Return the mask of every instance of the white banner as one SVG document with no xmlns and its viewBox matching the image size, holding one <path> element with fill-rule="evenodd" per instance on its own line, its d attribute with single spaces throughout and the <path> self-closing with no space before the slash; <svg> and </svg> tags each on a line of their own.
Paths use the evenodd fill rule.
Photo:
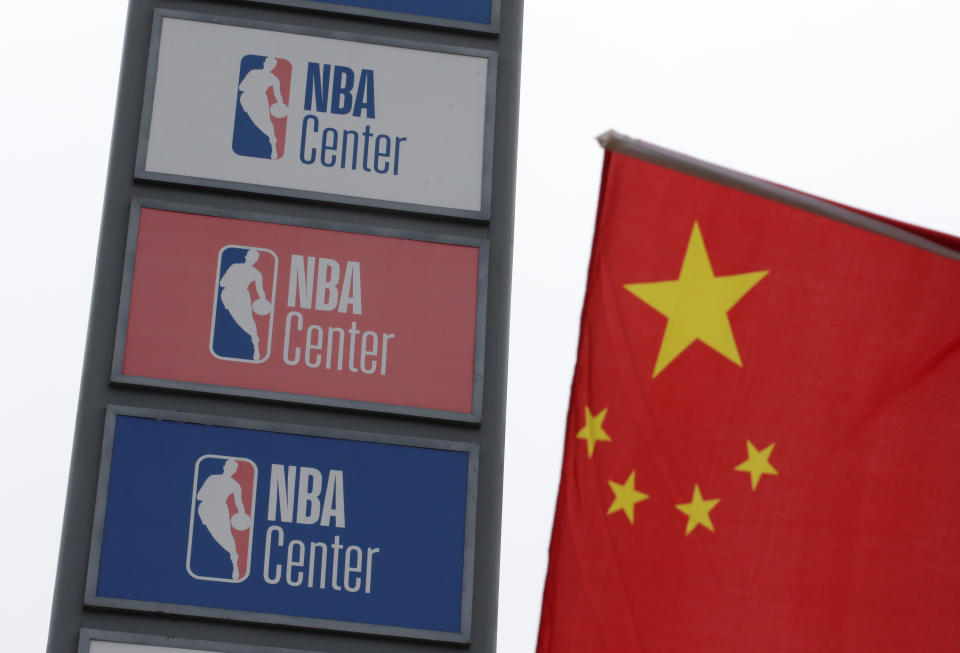
<svg viewBox="0 0 960 653">
<path fill-rule="evenodd" d="M 470 56 L 163 17 L 154 94 L 143 171 L 192 178 L 192 183 L 252 184 L 277 188 L 280 194 L 319 193 L 478 212 L 482 207 L 488 58 Z"/>
</svg>

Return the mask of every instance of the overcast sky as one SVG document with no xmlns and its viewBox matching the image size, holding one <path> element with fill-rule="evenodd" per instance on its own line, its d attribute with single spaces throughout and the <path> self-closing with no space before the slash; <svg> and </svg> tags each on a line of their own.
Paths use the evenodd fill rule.
<svg viewBox="0 0 960 653">
<path fill-rule="evenodd" d="M 505 653 L 533 651 L 562 450 L 563 434 L 603 152 L 593 138 L 609 128 L 700 158 L 843 203 L 959 235 L 960 211 L 956 199 L 960 167 L 960 2 L 943 1 L 813 0 L 792 3 L 739 0 L 641 0 L 582 3 L 530 0 L 525 17 L 501 574 L 499 649 Z M 6 651 L 41 650 L 47 633 L 121 50 L 126 0 L 87 2 L 7 2 L 0 28 L 4 81 L 0 88 L 3 141 L 2 301 L 3 371 L 2 505 L 7 518 L 0 541 L 0 569 L 6 590 L 0 597 Z"/>
</svg>

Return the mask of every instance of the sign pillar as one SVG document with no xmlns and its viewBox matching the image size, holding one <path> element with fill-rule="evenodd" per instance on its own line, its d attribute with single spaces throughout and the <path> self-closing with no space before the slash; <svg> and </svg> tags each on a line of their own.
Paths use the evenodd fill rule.
<svg viewBox="0 0 960 653">
<path fill-rule="evenodd" d="M 471 0 L 461 3 L 365 0 L 130 0 L 129 12 L 49 640 L 50 653 L 287 652 L 495 651 L 510 281 L 515 183 L 521 10 L 520 0 Z"/>
</svg>

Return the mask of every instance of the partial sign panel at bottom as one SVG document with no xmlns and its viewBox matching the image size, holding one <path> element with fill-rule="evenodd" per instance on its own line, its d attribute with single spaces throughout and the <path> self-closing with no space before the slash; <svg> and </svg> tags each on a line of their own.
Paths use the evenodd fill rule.
<svg viewBox="0 0 960 653">
<path fill-rule="evenodd" d="M 97 513 L 86 594 L 89 605 L 460 642 L 469 641 L 477 464 L 477 445 L 307 428 L 135 409 L 111 408 L 108 413 L 98 492 Z"/>
<path fill-rule="evenodd" d="M 231 642 L 218 642 L 157 635 L 88 629 L 81 629 L 78 653 L 308 653 L 302 650 L 284 649 L 255 645 L 236 644 Z"/>
</svg>

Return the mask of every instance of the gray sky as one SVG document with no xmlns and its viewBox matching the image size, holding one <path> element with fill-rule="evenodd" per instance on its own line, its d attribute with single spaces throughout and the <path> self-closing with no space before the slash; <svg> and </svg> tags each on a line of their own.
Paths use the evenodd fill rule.
<svg viewBox="0 0 960 653">
<path fill-rule="evenodd" d="M 533 651 L 562 450 L 563 433 L 603 153 L 593 139 L 608 128 L 822 197 L 959 235 L 960 211 L 954 198 L 960 173 L 960 5 L 954 1 L 810 0 L 802 2 L 675 0 L 596 1 L 588 4 L 529 0 L 525 18 L 501 574 L 499 641 L 503 653 Z M 21 2 L 5 8 L 0 34 L 5 72 L 0 113 L 5 128 L 2 185 L 4 200 L 0 297 L 5 348 L 2 401 L 6 419 L 1 448 L 7 465 L 0 482 L 7 523 L 0 545 L 0 572 L 8 589 L 0 598 L 6 650 L 40 650 L 45 642 L 52 593 L 121 50 L 125 0 L 82 2 Z"/>
</svg>

